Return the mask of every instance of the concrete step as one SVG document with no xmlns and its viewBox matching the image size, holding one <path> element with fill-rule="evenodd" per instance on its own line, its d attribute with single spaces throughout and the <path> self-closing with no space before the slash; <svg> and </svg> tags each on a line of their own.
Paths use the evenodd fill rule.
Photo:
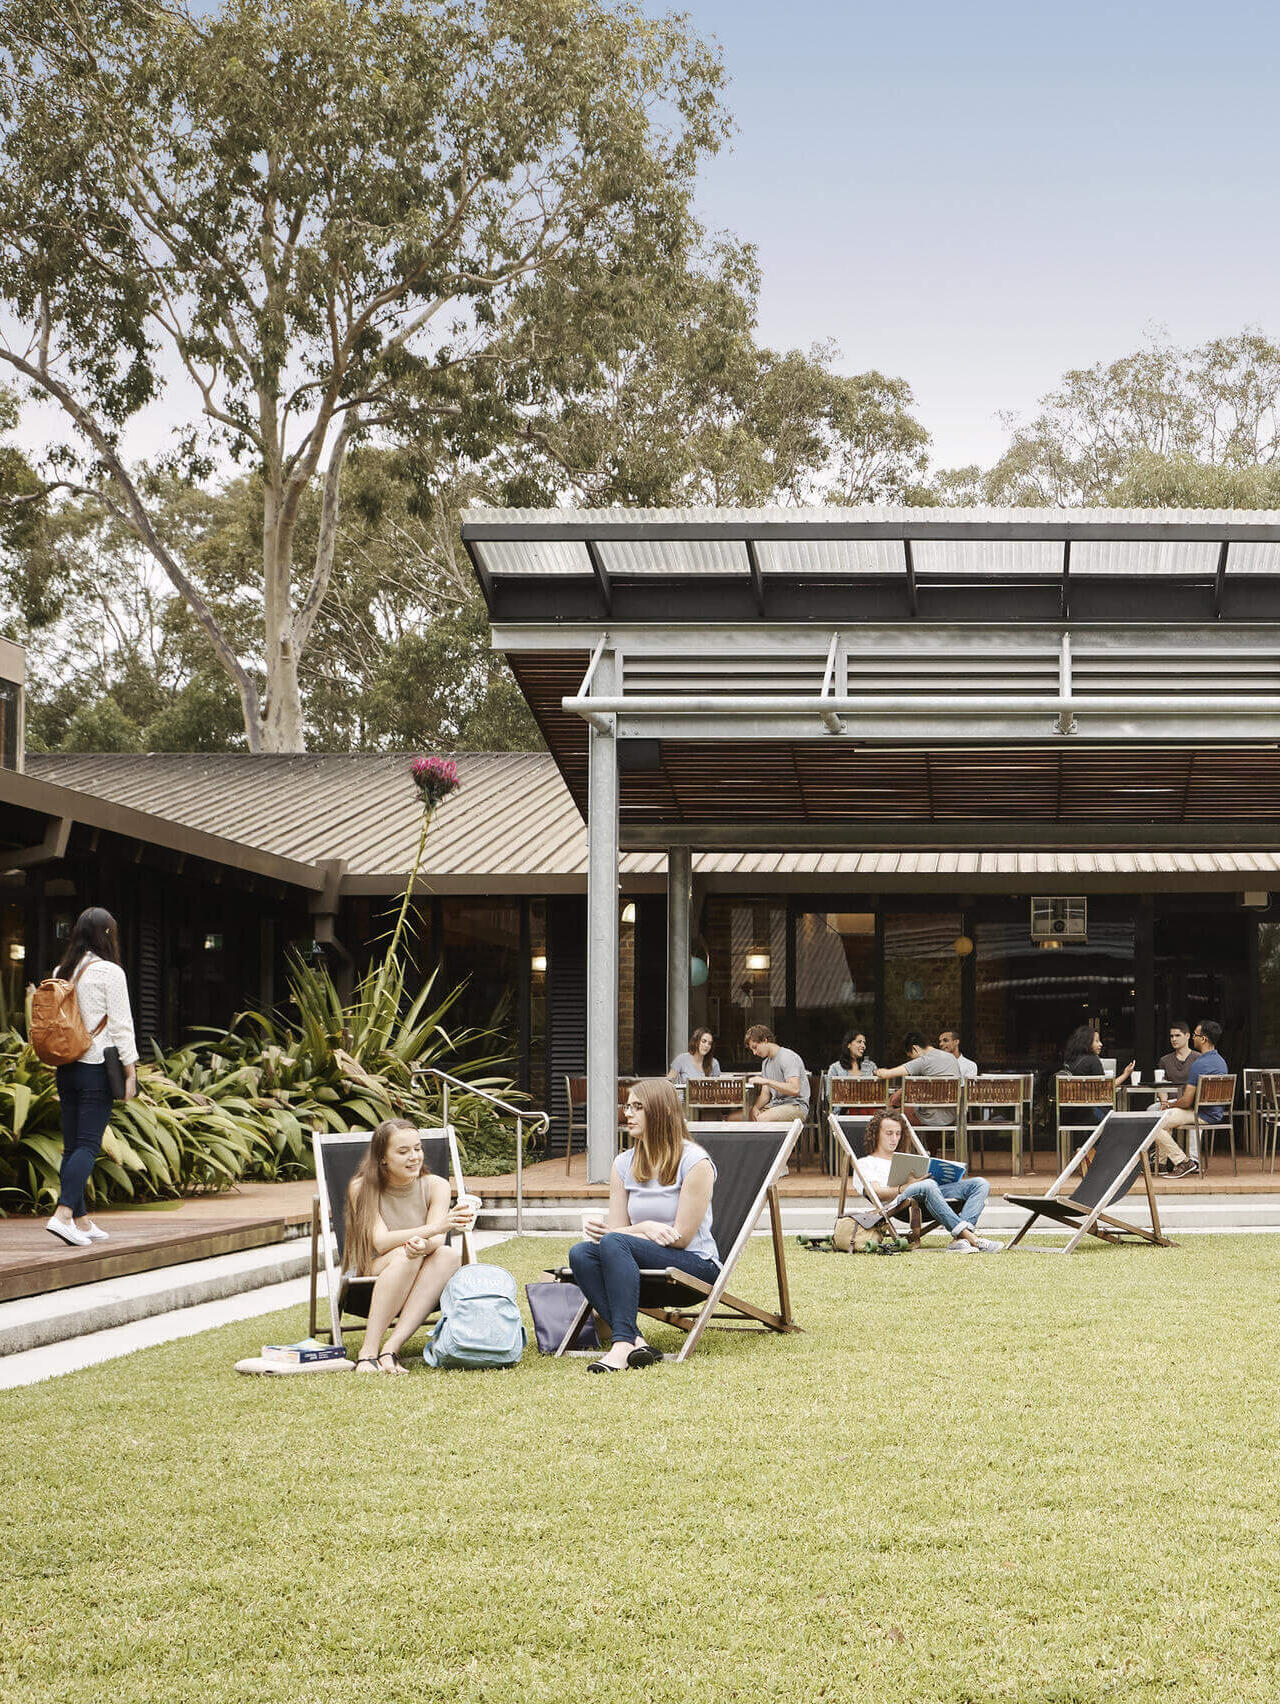
<svg viewBox="0 0 1280 1704">
<path fill-rule="evenodd" d="M 1196 1195 L 1156 1197 L 1162 1224 L 1171 1233 L 1243 1232 L 1280 1231 L 1280 1194 L 1261 1195 Z M 584 1205 L 583 1199 L 541 1200 L 524 1205 L 523 1232 L 534 1235 L 579 1236 Z M 787 1234 L 829 1232 L 834 1222 L 838 1198 L 784 1198 L 782 1205 L 783 1228 Z M 1014 1232 L 1025 1222 L 1025 1211 L 993 1196 L 982 1218 L 982 1230 L 997 1234 Z M 502 1201 L 483 1208 L 479 1220 L 481 1229 L 515 1233 L 515 1204 Z M 1145 1196 L 1132 1191 L 1117 1207 L 1117 1215 L 1148 1227 L 1150 1223 Z M 763 1216 L 757 1234 L 767 1231 L 768 1218 Z M 1046 1225 L 1044 1234 L 1055 1234 Z"/>
<path fill-rule="evenodd" d="M 257 1247 L 0 1303 L 0 1356 L 31 1350 L 76 1337 L 291 1280 L 310 1272 L 310 1238 L 294 1238 L 265 1247 Z"/>
</svg>

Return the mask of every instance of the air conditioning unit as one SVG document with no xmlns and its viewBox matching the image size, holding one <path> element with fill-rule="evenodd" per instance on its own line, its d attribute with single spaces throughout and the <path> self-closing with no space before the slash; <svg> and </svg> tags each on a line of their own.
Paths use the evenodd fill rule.
<svg viewBox="0 0 1280 1704">
<path fill-rule="evenodd" d="M 1083 896 L 1055 896 L 1051 897 L 1031 897 L 1030 938 L 1035 942 L 1086 943 L 1088 936 L 1087 898 Z"/>
</svg>

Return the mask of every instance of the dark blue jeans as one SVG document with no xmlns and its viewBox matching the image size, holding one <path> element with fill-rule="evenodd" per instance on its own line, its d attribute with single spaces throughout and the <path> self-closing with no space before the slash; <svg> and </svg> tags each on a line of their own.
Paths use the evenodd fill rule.
<svg viewBox="0 0 1280 1704">
<path fill-rule="evenodd" d="M 64 1154 L 60 1170 L 59 1205 L 68 1207 L 77 1218 L 88 1214 L 85 1188 L 94 1167 L 113 1105 L 113 1097 L 108 1083 L 106 1065 L 76 1063 L 57 1068 L 56 1077 L 60 1107 Z"/>
<path fill-rule="evenodd" d="M 641 1337 L 637 1321 L 641 1269 L 677 1268 L 711 1284 L 721 1273 L 717 1262 L 679 1247 L 666 1246 L 623 1232 L 607 1232 L 598 1244 L 585 1240 L 570 1247 L 569 1262 L 579 1288 L 608 1325 L 615 1341 L 633 1341 Z"/>
</svg>

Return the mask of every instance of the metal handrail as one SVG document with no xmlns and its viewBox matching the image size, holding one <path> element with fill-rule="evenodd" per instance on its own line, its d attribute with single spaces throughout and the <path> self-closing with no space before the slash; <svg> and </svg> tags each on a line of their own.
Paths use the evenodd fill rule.
<svg viewBox="0 0 1280 1704">
<path fill-rule="evenodd" d="M 516 1119 L 517 1148 L 516 1153 L 516 1230 L 519 1235 L 523 1230 L 523 1156 L 524 1120 L 533 1120 L 544 1135 L 550 1130 L 550 1117 L 546 1112 L 517 1107 L 484 1090 L 466 1082 L 436 1067 L 413 1067 L 410 1078 L 433 1077 L 442 1083 L 442 1123 L 447 1130 L 449 1123 L 449 1102 L 451 1086 L 482 1099 Z"/>
</svg>

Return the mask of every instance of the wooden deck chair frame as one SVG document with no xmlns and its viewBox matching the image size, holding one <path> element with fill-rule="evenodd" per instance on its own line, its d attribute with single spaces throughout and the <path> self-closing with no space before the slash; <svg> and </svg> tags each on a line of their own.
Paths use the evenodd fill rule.
<svg viewBox="0 0 1280 1704">
<path fill-rule="evenodd" d="M 868 1119 L 872 1114 L 852 1113 L 847 1108 L 838 1114 L 833 1110 L 827 1117 L 832 1143 L 841 1151 L 840 1188 L 836 1218 L 845 1216 L 850 1178 L 855 1178 L 860 1195 L 888 1230 L 897 1235 L 900 1228 L 895 1219 L 909 1221 L 909 1214 L 902 1211 L 895 1213 L 886 1208 L 871 1191 L 841 1120 L 855 1118 Z M 928 1151 L 908 1119 L 898 1113 L 906 1127 L 911 1145 L 921 1157 L 928 1157 Z M 921 1238 L 940 1224 L 921 1207 Z"/>
<path fill-rule="evenodd" d="M 318 1270 L 323 1258 L 330 1315 L 330 1340 L 334 1345 L 343 1343 L 342 1307 L 353 1282 L 372 1283 L 367 1279 L 353 1280 L 338 1268 L 339 1257 L 324 1156 L 326 1148 L 363 1139 L 366 1146 L 372 1135 L 368 1130 L 313 1132 L 312 1143 L 316 1169 L 317 1191 L 312 1210 L 309 1312 L 309 1333 L 315 1338 L 318 1325 Z M 466 1191 L 454 1127 L 443 1127 L 427 1127 L 418 1131 L 422 1139 L 444 1140 L 449 1156 L 450 1174 L 456 1197 Z M 464 1265 L 475 1259 L 470 1232 L 462 1237 Z M 355 1323 L 345 1329 L 356 1329 Z"/>
<path fill-rule="evenodd" d="M 688 1360 L 706 1328 L 753 1330 L 758 1328 L 778 1333 L 800 1332 L 792 1317 L 777 1185 L 804 1130 L 804 1120 L 798 1117 L 788 1125 L 753 1125 L 740 1122 L 698 1126 L 690 1135 L 698 1139 L 719 1135 L 763 1142 L 770 1134 L 777 1137 L 777 1146 L 760 1187 L 749 1204 L 737 1234 L 715 1280 L 709 1284 L 677 1268 L 641 1269 L 642 1301 L 638 1313 L 687 1332 L 676 1361 Z M 779 1308 L 773 1313 L 728 1291 L 729 1281 L 766 1205 L 769 1211 Z M 645 1280 L 665 1280 L 674 1293 L 671 1305 L 644 1303 Z M 592 1310 L 585 1298 L 556 1352 L 557 1359 L 567 1352 Z M 558 1269 L 557 1278 L 572 1281 L 570 1268 Z M 694 1303 L 683 1298 L 681 1292 L 696 1292 Z"/>
<path fill-rule="evenodd" d="M 1162 1231 L 1150 1162 L 1150 1153 L 1160 1112 L 1109 1112 L 1042 1197 L 1006 1194 L 1005 1204 L 1028 1209 L 1029 1217 L 1006 1247 L 1013 1250 L 1040 1217 L 1050 1218 L 1075 1231 L 1061 1253 L 1071 1253 L 1087 1234 L 1113 1244 L 1130 1238 L 1164 1247 L 1176 1246 Z M 1114 1120 L 1137 1126 L 1130 1154 L 1096 1203 L 1078 1203 L 1071 1196 L 1071 1180 L 1075 1176 L 1077 1185 L 1084 1181 L 1098 1147 Z M 1151 1231 L 1106 1211 L 1127 1192 L 1140 1166 L 1152 1224 Z"/>
</svg>

